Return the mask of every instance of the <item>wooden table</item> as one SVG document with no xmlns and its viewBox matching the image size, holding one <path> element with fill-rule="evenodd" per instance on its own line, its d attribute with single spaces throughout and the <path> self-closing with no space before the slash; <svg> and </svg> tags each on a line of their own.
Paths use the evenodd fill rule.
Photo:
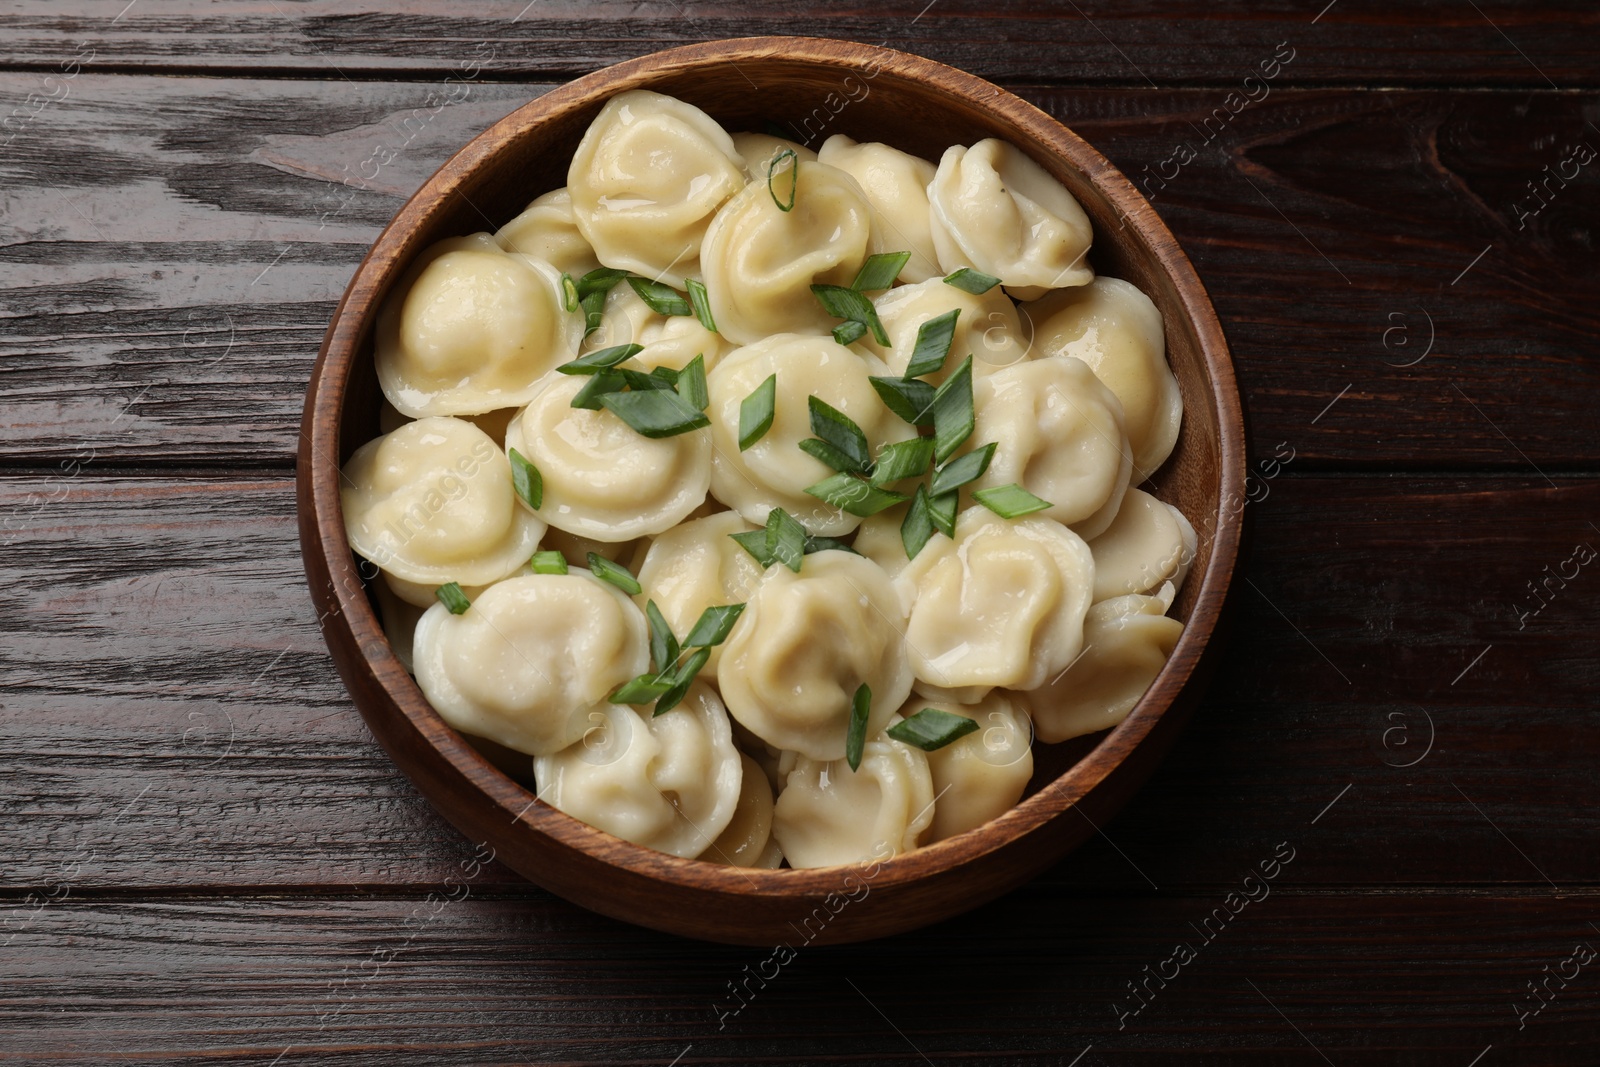
<svg viewBox="0 0 1600 1067">
<path fill-rule="evenodd" d="M 12 0 L 3 13 L 0 68 L 0 533 L 6 602 L 0 629 L 0 1061 L 89 1064 L 812 1063 L 1593 1065 L 1600 1033 L 1600 664 L 1597 649 L 1599 471 L 1600 15 L 1592 3 L 1274 3 L 885 1 L 869 5 L 506 2 L 459 5 L 437 0 Z M 684 942 L 593 916 L 486 865 L 390 765 L 353 710 L 324 650 L 299 566 L 291 485 L 303 387 L 332 305 L 381 224 L 453 148 L 535 94 L 596 66 L 686 41 L 753 33 L 815 33 L 891 44 L 995 78 L 1073 126 L 1148 190 L 1208 284 L 1230 335 L 1249 410 L 1256 478 L 1231 648 L 1207 702 L 1160 773 L 1104 834 L 1027 888 L 952 923 L 878 944 L 803 951 L 736 1014 L 730 992 L 768 953 Z M 1277 856 L 1274 880 L 1244 880 Z"/>
</svg>

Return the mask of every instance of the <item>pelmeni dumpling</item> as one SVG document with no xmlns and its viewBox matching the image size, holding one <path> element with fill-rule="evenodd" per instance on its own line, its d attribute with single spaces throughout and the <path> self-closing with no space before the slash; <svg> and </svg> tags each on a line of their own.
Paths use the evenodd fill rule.
<svg viewBox="0 0 1600 1067">
<path fill-rule="evenodd" d="M 712 495 L 757 525 L 763 525 L 773 507 L 782 507 L 814 534 L 836 537 L 857 527 L 860 519 L 803 492 L 834 473 L 831 469 L 798 448 L 799 441 L 812 437 L 808 396 L 815 395 L 857 422 L 874 448 L 912 436 L 913 429 L 894 416 L 875 393 L 869 378 L 890 373 L 876 357 L 858 354 L 827 337 L 783 334 L 729 352 L 708 375 L 713 452 Z M 740 404 L 773 374 L 777 376 L 775 414 L 771 429 L 746 451 L 739 450 Z"/>
<path fill-rule="evenodd" d="M 1051 744 L 1119 725 L 1143 695 L 1170 656 L 1183 628 L 1181 621 L 1165 616 L 1174 594 L 1169 583 L 1155 597 L 1136 594 L 1105 600 L 1090 607 L 1085 621 L 1083 654 L 1066 672 L 1046 686 L 1025 695 L 1038 740 Z"/>
<path fill-rule="evenodd" d="M 428 610 L 416 626 L 414 660 L 418 685 L 442 718 L 456 728 L 532 755 L 551 755 L 577 742 L 593 724 L 589 714 L 614 708 L 607 699 L 612 690 L 649 668 L 647 623 L 641 610 L 618 588 L 576 568 L 566 575 L 537 574 L 509 579 L 489 587 L 462 615 L 454 615 L 441 603 Z"/>
<path fill-rule="evenodd" d="M 1026 709 L 1009 694 L 996 690 L 976 704 L 964 705 L 911 700 L 899 714 L 907 718 L 926 707 L 973 719 L 979 729 L 927 754 L 935 795 L 938 799 L 932 823 L 921 843 L 930 844 L 978 827 L 1009 810 L 1020 799 L 1033 772 L 1032 729 Z"/>
<path fill-rule="evenodd" d="M 1034 357 L 1069 356 L 1083 360 L 1121 401 L 1133 454 L 1135 484 L 1142 482 L 1162 466 L 1175 445 L 1181 424 L 1182 401 L 1177 381 L 1166 360 L 1162 316 L 1151 300 L 1130 282 L 1100 276 L 1086 286 L 1051 293 L 1019 309 L 1032 325 Z"/>
<path fill-rule="evenodd" d="M 575 280 L 600 266 L 593 250 L 578 229 L 574 218 L 569 191 L 563 187 L 536 198 L 515 218 L 495 233 L 495 241 L 508 252 L 519 253 L 550 264 L 559 272 L 567 273 Z"/>
<path fill-rule="evenodd" d="M 859 767 L 852 771 L 844 759 L 820 760 L 803 756 L 797 759 L 775 804 L 772 832 L 792 868 L 843 865 L 871 858 L 882 859 L 914 849 L 934 818 L 935 796 L 927 755 L 915 748 L 869 732 Z"/>
<path fill-rule="evenodd" d="M 905 642 L 920 693 L 960 703 L 975 703 L 995 687 L 1030 689 L 1041 686 L 1072 663 L 1082 649 L 1084 617 L 1092 598 L 1094 563 L 1088 546 L 1074 532 L 1051 519 L 1033 516 L 1008 521 L 982 507 L 971 507 L 958 516 L 954 540 L 939 538 L 930 541 L 896 578 L 894 585 L 910 608 Z"/>
<path fill-rule="evenodd" d="M 649 371 L 662 366 L 681 371 L 697 356 L 704 356 L 704 364 L 708 372 L 715 367 L 729 347 L 719 334 L 707 329 L 693 316 L 672 316 L 659 322 L 646 325 L 636 341 L 645 347 L 632 360 Z"/>
<path fill-rule="evenodd" d="M 686 277 L 700 273 L 701 242 L 716 210 L 747 184 L 742 162 L 729 135 L 704 111 L 680 100 L 642 89 L 612 96 L 586 132 L 570 164 L 568 182 L 575 222 L 602 264 L 639 274 L 682 290 Z"/>
<path fill-rule="evenodd" d="M 748 755 L 740 753 L 743 775 L 740 793 L 732 818 L 725 831 L 698 857 L 709 862 L 749 868 L 776 869 L 782 864 L 783 855 L 771 832 L 774 803 L 773 789 L 763 769 Z"/>
<path fill-rule="evenodd" d="M 589 382 L 586 376 L 552 374 L 521 415 L 507 429 L 507 449 L 517 451 L 535 466 L 543 478 L 543 499 L 538 514 L 555 528 L 603 541 L 624 541 L 664 531 L 678 523 L 705 500 L 711 477 L 711 439 L 701 429 L 663 438 L 649 438 L 637 432 L 609 409 L 574 408 L 570 401 Z"/>
<path fill-rule="evenodd" d="M 953 337 L 943 370 L 922 376 L 931 383 L 940 383 L 970 354 L 973 358 L 972 370 L 975 380 L 1024 360 L 1029 356 L 1024 333 L 1015 305 L 997 288 L 976 296 L 937 278 L 888 290 L 874 302 L 891 344 L 887 347 L 878 344 L 869 331 L 855 343 L 883 359 L 893 374 L 903 374 L 915 349 L 919 330 L 925 322 L 953 310 L 958 311 Z"/>
<path fill-rule="evenodd" d="M 1016 483 L 1053 505 L 1042 514 L 1070 526 L 1083 538 L 1094 538 L 1111 524 L 1130 482 L 1132 462 L 1120 403 L 1083 362 L 1066 357 L 1026 361 L 974 381 L 975 429 L 968 447 L 995 441 L 999 446 L 989 467 L 974 488 L 996 487 Z"/>
<path fill-rule="evenodd" d="M 945 151 L 928 191 L 932 235 L 942 270 L 947 273 L 966 266 L 997 278 L 1022 299 L 1034 299 L 1048 289 L 1087 284 L 1094 276 L 1086 258 L 1093 236 L 1090 220 L 1071 193 L 1026 154 L 1004 142 L 990 137 L 967 148 L 955 145 Z"/>
<path fill-rule="evenodd" d="M 342 467 L 341 501 L 347 534 L 354 551 L 400 579 L 437 586 L 453 581 L 466 585 L 484 585 L 512 574 L 529 559 L 545 529 L 545 523 L 516 503 L 508 457 L 483 431 L 461 419 L 430 416 L 404 425 L 361 446 Z"/>
<path fill-rule="evenodd" d="M 653 600 L 675 635 L 685 636 L 707 607 L 746 602 L 762 577 L 762 566 L 730 535 L 755 530 L 735 512 L 722 512 L 715 515 L 683 523 L 654 538 L 637 573 L 642 590 L 637 599 L 641 605 Z M 700 676 L 713 681 L 725 646 L 714 646 Z"/>
<path fill-rule="evenodd" d="M 835 134 L 823 143 L 817 155 L 818 161 L 848 173 L 862 189 L 873 211 L 872 254 L 911 251 L 911 257 L 899 275 L 901 281 L 914 283 L 941 276 L 937 250 L 933 245 L 927 189 L 937 173 L 933 163 L 881 143 L 858 143 L 843 134 Z"/>
<path fill-rule="evenodd" d="M 866 259 L 871 231 L 871 213 L 866 199 L 852 178 L 843 172 L 816 162 L 799 162 L 792 210 L 781 210 L 766 179 L 754 180 L 718 212 L 706 233 L 700 261 L 717 330 L 735 343 L 748 344 L 780 332 L 825 333 L 839 323 L 810 292 L 812 284 L 850 285 Z M 786 201 L 789 178 L 787 172 L 773 183 Z"/>
<path fill-rule="evenodd" d="M 1112 524 L 1088 544 L 1095 560 L 1094 600 L 1099 601 L 1134 593 L 1147 593 L 1171 579 L 1178 588 L 1196 549 L 1193 529 L 1177 509 L 1136 488 L 1129 488 Z"/>
<path fill-rule="evenodd" d="M 859 686 L 866 684 L 872 693 L 867 736 L 880 732 L 911 691 L 912 675 L 902 634 L 906 617 L 888 577 L 871 561 L 847 551 L 827 550 L 806 556 L 799 574 L 778 563 L 767 569 L 724 646 L 717 677 L 730 714 L 766 743 L 823 761 L 844 757 L 852 701 Z"/>
<path fill-rule="evenodd" d="M 740 755 L 733 746 L 728 718 L 713 688 L 696 682 L 680 705 L 663 715 L 642 714 L 628 705 L 608 705 L 600 712 L 601 721 L 577 743 L 557 753 L 537 756 L 533 764 L 539 799 L 580 820 L 630 842 L 684 858 L 699 856 L 728 828 L 741 794 L 743 771 Z"/>
<path fill-rule="evenodd" d="M 626 280 L 617 282 L 607 293 L 602 307 L 600 323 L 583 338 L 580 350 L 584 353 L 631 343 L 643 343 L 644 335 L 665 323 L 666 317 L 653 309 L 642 299 Z"/>
<path fill-rule="evenodd" d="M 768 177 L 769 166 L 776 157 L 786 150 L 794 152 L 798 160 L 815 162 L 818 158 L 817 152 L 789 139 L 765 133 L 744 132 L 731 135 L 737 153 L 743 163 L 746 174 L 751 181 L 765 183 Z M 788 169 L 786 161 L 781 167 Z"/>
<path fill-rule="evenodd" d="M 398 411 L 411 417 L 474 414 L 525 404 L 546 372 L 575 356 L 583 331 L 583 315 L 563 310 L 559 273 L 547 263 L 504 251 L 487 233 L 440 241 L 422 253 L 384 302 L 377 325 L 374 360 L 383 394 Z"/>
</svg>

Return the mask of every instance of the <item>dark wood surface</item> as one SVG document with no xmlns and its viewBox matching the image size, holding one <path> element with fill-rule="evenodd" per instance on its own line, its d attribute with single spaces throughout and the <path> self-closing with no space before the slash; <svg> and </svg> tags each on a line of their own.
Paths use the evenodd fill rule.
<svg viewBox="0 0 1600 1067">
<path fill-rule="evenodd" d="M 1592 1064 L 1600 1041 L 1600 959 L 1561 986 L 1576 945 L 1600 943 L 1600 790 L 1593 564 L 1537 601 L 1528 589 L 1600 537 L 1595 411 L 1597 160 L 1518 229 L 1527 184 L 1581 140 L 1600 150 L 1593 5 L 1280 5 L 961 5 L 826 8 L 534 4 L 403 3 L 37 3 L 5 9 L 0 102 L 24 116 L 0 135 L 0 567 L 8 593 L 0 655 L 0 1054 L 5 1062 L 375 1063 L 702 1062 L 1112 1064 Z M 1210 289 L 1236 352 L 1260 478 L 1233 639 L 1211 694 L 1157 777 L 1098 837 L 1031 885 L 962 919 L 875 945 L 804 949 L 736 1016 L 729 991 L 766 953 L 693 944 L 593 916 L 523 884 L 436 817 L 366 734 L 333 671 L 307 595 L 294 532 L 292 461 L 303 384 L 334 301 L 374 234 L 413 188 L 466 138 L 568 74 L 686 40 L 775 29 L 890 42 L 998 79 L 1065 120 L 1135 178 L 1171 155 L 1252 66 L 1289 39 L 1297 58 L 1154 198 Z M 498 51 L 466 101 L 440 110 L 348 205 L 339 183 L 483 40 Z M 1193 929 L 1283 841 L 1296 851 L 1264 900 L 1247 905 L 1210 944 Z M 1130 991 L 1182 941 L 1198 953 L 1137 1016 Z M 63 84 L 62 62 L 95 56 Z"/>
</svg>

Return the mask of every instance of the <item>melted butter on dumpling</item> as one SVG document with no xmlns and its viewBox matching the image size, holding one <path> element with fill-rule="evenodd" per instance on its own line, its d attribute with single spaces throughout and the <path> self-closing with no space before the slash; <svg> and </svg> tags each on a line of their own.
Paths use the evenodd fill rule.
<svg viewBox="0 0 1600 1067">
<path fill-rule="evenodd" d="M 930 844 L 980 826 L 1008 811 L 1021 797 L 1033 773 L 1032 728 L 1026 709 L 1012 695 L 998 689 L 976 704 L 933 703 L 913 698 L 899 713 L 907 719 L 925 707 L 972 719 L 978 724 L 977 730 L 927 754 L 934 792 L 938 798 L 933 820 L 921 843 Z"/>
<path fill-rule="evenodd" d="M 677 524 L 704 501 L 711 478 L 711 440 L 703 429 L 663 438 L 646 438 L 608 409 L 572 408 L 571 401 L 589 381 L 588 376 L 552 374 L 524 411 L 507 428 L 507 449 L 516 451 L 536 466 L 543 480 L 543 498 L 538 514 L 549 524 L 567 532 L 604 541 L 624 541 L 663 531 Z"/>
<path fill-rule="evenodd" d="M 805 556 L 798 575 L 779 563 L 768 568 L 725 644 L 717 676 L 730 714 L 764 742 L 823 761 L 844 756 L 853 696 L 863 683 L 872 693 L 868 736 L 880 730 L 909 693 L 913 678 L 902 635 L 905 623 L 902 606 L 887 576 L 871 561 L 846 551 L 828 550 Z"/>
<path fill-rule="evenodd" d="M 1021 307 L 1022 316 L 1032 324 L 1034 357 L 1073 356 L 1085 362 L 1122 403 L 1133 456 L 1135 485 L 1155 473 L 1170 455 L 1178 437 L 1183 407 L 1178 383 L 1166 360 L 1162 315 L 1149 298 L 1129 282 L 1101 276 L 1086 286 L 1052 293 Z"/>
<path fill-rule="evenodd" d="M 374 361 L 384 395 L 399 412 L 417 418 L 433 415 L 470 415 L 525 404 L 546 372 L 575 356 L 582 332 L 582 315 L 563 310 L 559 273 L 543 261 L 505 252 L 488 234 L 443 240 L 423 252 L 385 301 L 378 320 Z"/>
<path fill-rule="evenodd" d="M 937 173 L 933 163 L 881 143 L 859 143 L 840 133 L 826 139 L 816 156 L 821 163 L 847 172 L 861 188 L 874 212 L 870 252 L 874 254 L 908 251 L 912 254 L 898 278 L 910 284 L 941 276 L 930 227 L 930 207 L 926 189 Z"/>
<path fill-rule="evenodd" d="M 1081 651 L 1083 619 L 1091 601 L 1094 567 L 1090 550 L 1080 537 L 1054 520 L 1033 516 L 1008 521 L 981 507 L 971 507 L 958 516 L 955 539 L 935 538 L 899 573 L 894 585 L 910 609 L 905 641 L 919 692 L 936 698 L 971 704 L 983 698 L 991 688 L 1030 689 L 1042 685 L 1068 666 Z"/>
<path fill-rule="evenodd" d="M 812 437 L 808 399 L 813 394 L 854 420 L 865 433 L 874 453 L 890 442 L 908 439 L 914 431 L 890 412 L 873 389 L 869 378 L 888 374 L 880 360 L 837 344 L 829 336 L 777 335 L 728 353 L 708 376 L 713 454 L 712 495 L 757 525 L 764 525 L 773 507 L 782 507 L 814 534 L 837 536 L 853 530 L 862 520 L 803 492 L 835 472 L 799 448 L 799 441 Z M 739 451 L 740 404 L 770 376 L 777 376 L 774 420 L 771 429 L 747 450 Z"/>
<path fill-rule="evenodd" d="M 1024 299 L 1034 299 L 1048 289 L 1084 285 L 1094 276 L 1086 258 L 1093 236 L 1088 216 L 1065 187 L 1019 149 L 991 137 L 969 147 L 953 146 L 945 151 L 928 193 L 931 206 L 932 234 L 942 270 L 948 273 L 965 266 L 993 276 Z"/>
<path fill-rule="evenodd" d="M 580 740 L 593 724 L 590 714 L 609 710 L 608 694 L 649 667 L 647 622 L 638 607 L 619 589 L 576 568 L 566 575 L 536 574 L 508 579 L 489 587 L 462 615 L 454 615 L 441 603 L 429 609 L 415 627 L 414 660 L 418 685 L 442 718 L 456 728 L 532 755 L 553 754 Z"/>
<path fill-rule="evenodd" d="M 1028 353 L 1024 331 L 1015 306 L 998 287 L 984 294 L 971 294 L 938 278 L 889 290 L 874 303 L 891 345 L 880 345 L 869 331 L 854 343 L 883 359 L 893 374 L 903 374 L 916 348 L 919 331 L 923 324 L 953 310 L 959 312 L 943 369 L 921 376 L 928 381 L 938 385 L 969 355 L 973 356 L 972 370 L 975 380 L 1027 359 Z"/>
<path fill-rule="evenodd" d="M 1041 514 L 1072 527 L 1081 537 L 1092 538 L 1111 525 L 1129 482 L 1133 464 L 1121 404 L 1082 361 L 1070 358 L 1028 360 L 974 381 L 975 429 L 965 448 L 997 441 L 998 447 L 991 464 L 973 488 L 990 488 L 1015 483 L 1053 505 Z"/>
<path fill-rule="evenodd" d="M 781 210 L 766 180 L 753 181 L 718 212 L 707 232 L 700 262 L 717 331 L 736 343 L 749 344 L 774 334 L 793 332 L 824 334 L 838 324 L 809 290 L 813 284 L 850 285 L 867 257 L 872 215 L 866 199 L 852 178 L 843 172 L 816 162 L 799 162 L 792 210 Z M 790 178 L 787 169 L 772 184 L 786 202 Z"/>
<path fill-rule="evenodd" d="M 355 551 L 400 579 L 437 586 L 453 581 L 466 585 L 484 585 L 512 574 L 529 559 L 545 529 L 545 523 L 516 504 L 507 455 L 482 431 L 465 420 L 431 416 L 407 424 L 360 447 L 342 469 L 341 502 L 348 538 Z"/>
<path fill-rule="evenodd" d="M 643 90 L 620 93 L 608 101 L 583 137 L 569 168 L 568 183 L 575 222 L 603 265 L 633 272 L 682 290 L 687 276 L 698 274 L 702 240 L 716 210 L 747 184 L 741 160 L 729 135 L 706 113 L 682 100 Z"/>
<path fill-rule="evenodd" d="M 706 851 L 728 827 L 740 798 L 743 775 L 741 756 L 733 745 L 728 717 L 713 688 L 696 682 L 679 706 L 655 717 L 625 705 L 609 705 L 596 711 L 593 728 L 574 744 L 557 753 L 537 756 L 533 763 L 539 798 L 559 810 L 627 841 L 684 858 L 692 858 Z"/>
<path fill-rule="evenodd" d="M 600 266 L 593 250 L 578 229 L 574 218 L 569 191 L 564 186 L 536 198 L 515 218 L 495 233 L 495 241 L 507 251 L 521 254 L 551 264 L 557 271 L 567 273 L 575 280 Z"/>
</svg>

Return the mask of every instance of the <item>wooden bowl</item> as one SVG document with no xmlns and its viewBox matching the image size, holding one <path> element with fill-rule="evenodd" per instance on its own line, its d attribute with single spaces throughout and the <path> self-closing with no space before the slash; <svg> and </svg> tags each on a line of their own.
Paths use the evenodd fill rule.
<svg viewBox="0 0 1600 1067">
<path fill-rule="evenodd" d="M 1050 865 L 1102 826 L 1148 775 L 1196 701 L 1203 657 L 1219 619 L 1238 552 L 1246 459 L 1239 397 L 1224 337 L 1208 297 L 1177 242 L 1131 183 L 1094 149 L 1038 109 L 986 81 L 937 63 L 883 48 L 830 40 L 772 37 L 704 43 L 657 53 L 597 71 L 534 100 L 484 132 L 448 161 L 404 206 L 362 260 L 334 315 L 308 388 L 298 469 L 299 524 L 309 584 L 332 655 L 358 707 L 381 744 L 446 818 L 528 879 L 583 907 L 655 929 L 720 942 L 756 945 L 851 942 L 906 931 L 965 911 L 1007 892 Z M 1187 624 L 1169 662 L 1125 722 L 1107 733 L 1060 746 L 1039 746 L 1031 796 L 980 829 L 881 863 L 855 867 L 762 871 L 684 860 L 628 843 L 550 808 L 488 761 L 435 713 L 386 640 L 345 535 L 339 493 L 340 463 L 378 431 L 379 396 L 372 359 L 372 329 L 384 295 L 416 254 L 440 238 L 499 228 L 536 195 L 565 184 L 567 164 L 587 125 L 610 96 L 639 87 L 670 94 L 700 106 L 730 129 L 761 129 L 766 119 L 787 123 L 813 140 L 841 131 L 861 141 L 883 141 L 936 161 L 947 146 L 993 136 L 1012 142 L 1066 185 L 1094 221 L 1096 271 L 1130 280 L 1153 299 L 1165 316 L 1169 356 L 1186 404 L 1177 450 L 1157 477 L 1159 495 L 1183 509 L 1201 535 L 1198 555 L 1174 613 Z"/>
</svg>

